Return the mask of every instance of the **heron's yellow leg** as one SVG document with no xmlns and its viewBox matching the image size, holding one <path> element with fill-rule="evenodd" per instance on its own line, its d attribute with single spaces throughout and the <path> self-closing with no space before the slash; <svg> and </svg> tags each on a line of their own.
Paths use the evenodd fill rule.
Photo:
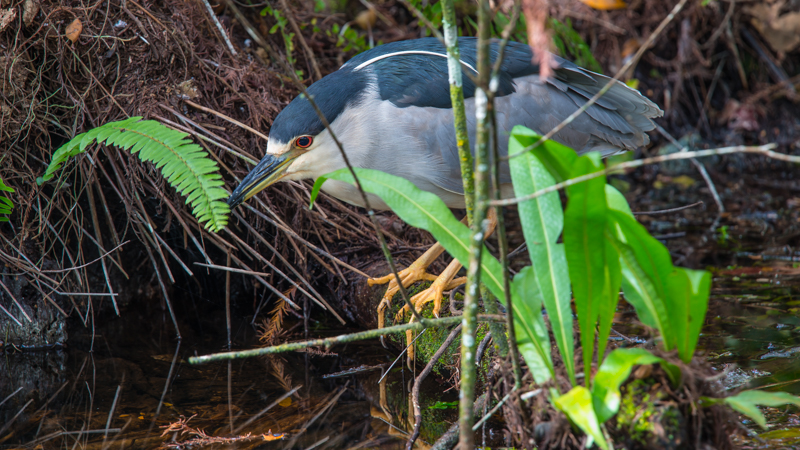
<svg viewBox="0 0 800 450">
<path fill-rule="evenodd" d="M 453 259 L 444 271 L 435 279 L 430 287 L 414 296 L 410 299 L 410 303 L 414 305 L 416 312 L 421 312 L 426 304 L 432 301 L 434 302 L 433 313 L 438 319 L 441 306 L 444 291 L 456 288 L 466 282 L 466 277 L 454 278 L 462 266 L 458 260 Z M 497 218 L 494 209 L 489 209 L 487 216 L 489 221 L 487 229 L 487 237 L 492 234 L 497 224 Z M 406 331 L 409 367 L 414 358 L 413 335 L 411 330 Z M 405 313 L 409 311 L 407 304 L 398 313 L 395 320 L 401 320 Z M 409 323 L 414 321 L 413 314 Z"/>
<path fill-rule="evenodd" d="M 438 242 L 430 248 L 418 259 L 407 268 L 397 272 L 405 288 L 418 281 L 424 280 L 431 281 L 435 280 L 437 277 L 426 272 L 427 268 L 444 252 L 444 248 Z M 389 285 L 378 307 L 378 328 L 383 328 L 385 324 L 384 313 L 385 309 L 389 306 L 392 299 L 399 290 L 394 274 L 390 274 L 386 276 L 378 278 L 372 278 L 367 280 L 369 286 L 388 283 Z"/>
<path fill-rule="evenodd" d="M 466 282 L 466 277 L 454 278 L 462 266 L 458 260 L 453 259 L 444 271 L 435 279 L 430 287 L 415 295 L 410 300 L 415 307 L 416 311 L 421 312 L 425 305 L 431 301 L 435 302 L 434 303 L 433 313 L 438 319 L 441 306 L 444 291 L 456 288 Z M 412 344 L 414 335 L 412 330 L 406 330 L 407 346 L 407 352 L 409 368 L 414 358 L 414 348 Z M 406 304 L 397 314 L 396 320 L 401 320 L 406 312 L 410 310 Z M 409 322 L 413 322 L 415 318 L 413 314 Z"/>
</svg>

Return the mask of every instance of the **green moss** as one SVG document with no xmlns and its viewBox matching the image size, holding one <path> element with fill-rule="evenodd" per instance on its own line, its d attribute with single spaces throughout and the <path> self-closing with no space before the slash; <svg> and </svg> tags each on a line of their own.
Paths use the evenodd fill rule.
<svg viewBox="0 0 800 450">
<path fill-rule="evenodd" d="M 655 381 L 650 379 L 635 380 L 623 386 L 619 412 L 615 417 L 614 426 L 609 430 L 614 435 L 618 435 L 625 443 L 625 447 L 630 449 L 647 448 L 677 448 L 686 440 L 684 418 L 680 411 L 672 402 L 662 401 L 668 396 L 664 391 L 655 386 Z"/>
</svg>

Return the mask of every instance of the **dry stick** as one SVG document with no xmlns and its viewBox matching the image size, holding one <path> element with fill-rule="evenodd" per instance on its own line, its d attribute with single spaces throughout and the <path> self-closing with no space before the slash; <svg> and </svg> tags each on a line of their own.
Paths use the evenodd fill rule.
<svg viewBox="0 0 800 450">
<path fill-rule="evenodd" d="M 633 57 L 617 71 L 613 78 L 608 81 L 603 88 L 599 91 L 582 106 L 561 122 L 561 123 L 551 130 L 535 143 L 528 147 L 514 154 L 510 154 L 503 159 L 510 159 L 521 155 L 536 148 L 544 142 L 550 139 L 557 133 L 572 122 L 576 118 L 597 102 L 617 81 L 620 77 L 626 73 L 634 64 L 638 62 L 642 55 L 686 4 L 687 0 L 681 0 L 673 9 L 662 21 L 656 29 L 648 38 Z"/>
<path fill-rule="evenodd" d="M 457 316 L 435 319 L 425 319 L 421 322 L 415 322 L 378 329 L 374 329 L 356 333 L 327 338 L 288 343 L 275 346 L 239 351 L 218 353 L 207 355 L 190 357 L 188 361 L 191 364 L 200 364 L 217 361 L 266 355 L 306 349 L 310 347 L 322 346 L 329 347 L 336 344 L 353 342 L 370 339 L 389 334 L 402 333 L 408 330 L 419 331 L 426 328 L 449 326 L 459 322 L 462 317 Z M 505 322 L 505 315 L 477 315 L 478 322 Z"/>
<path fill-rule="evenodd" d="M 99 221 L 96 210 L 93 183 L 87 182 L 87 187 L 85 191 L 87 195 L 90 208 L 90 213 L 93 225 L 95 229 L 95 233 L 98 249 L 101 254 L 105 251 L 100 228 Z M 108 273 L 108 269 L 104 257 L 101 260 L 101 265 L 107 287 L 110 293 L 115 293 L 111 285 Z M 114 310 L 117 316 L 119 316 L 119 309 L 114 296 L 112 296 L 111 299 Z M 94 178 L 92 173 L 87 174 L 83 172 L 84 178 Z"/>
<path fill-rule="evenodd" d="M 2 435 L 16 420 L 22 413 L 33 401 L 33 399 L 31 399 L 8 421 L 4 424 L 2 428 L 0 428 L 0 435 Z"/>
<path fill-rule="evenodd" d="M 227 341 L 228 349 L 232 348 L 231 347 L 231 321 L 230 298 L 230 271 L 226 271 L 225 286 L 225 294 L 226 320 L 227 336 L 228 340 Z M 227 255 L 226 266 L 230 268 L 231 264 L 231 251 L 229 248 Z M 231 428 L 233 426 L 231 422 Z"/>
<path fill-rule="evenodd" d="M 256 251 L 237 236 L 229 231 L 228 232 L 231 236 L 250 253 L 274 270 L 296 288 L 309 297 L 325 310 L 333 314 L 342 325 L 346 324 L 346 322 L 324 299 L 321 295 L 314 296 L 280 270 L 271 262 Z"/>
<path fill-rule="evenodd" d="M 210 142 L 213 142 L 220 147 L 232 152 L 237 156 L 249 162 L 255 161 L 255 159 L 251 157 L 246 157 L 237 152 L 244 152 L 241 148 L 227 140 L 204 127 L 198 123 L 190 119 L 184 115 L 166 105 L 159 103 L 159 106 L 166 111 L 170 112 L 183 122 L 191 125 L 199 130 L 204 132 L 210 137 L 225 144 L 224 146 L 217 143 L 209 139 Z M 232 151 L 231 149 L 235 149 L 237 151 Z"/>
<path fill-rule="evenodd" d="M 284 400 L 292 395 L 304 386 L 301 385 L 294 388 L 277 399 L 275 400 L 266 407 L 257 413 L 252 417 L 242 424 L 237 427 L 233 432 L 234 435 L 238 434 L 239 432 L 252 423 L 264 414 Z"/>
<path fill-rule="evenodd" d="M 252 165 L 258 164 L 256 160 L 246 156 L 241 152 L 230 147 L 216 140 L 217 136 L 198 124 L 196 124 L 188 119 L 180 118 L 182 121 L 193 124 L 198 129 L 210 134 L 213 137 L 209 137 L 199 133 L 195 130 L 172 121 L 156 114 L 152 114 L 152 117 L 157 119 L 161 122 L 169 125 L 169 127 L 192 135 L 202 140 L 210 143 L 236 156 Z M 223 139 L 219 138 L 227 144 L 231 144 Z M 209 151 L 210 154 L 214 154 Z"/>
<path fill-rule="evenodd" d="M 429 374 L 432 370 L 435 364 L 449 347 L 457 337 L 463 325 L 459 324 L 451 332 L 437 351 L 431 358 L 420 374 L 415 380 L 412 391 L 412 402 L 415 422 L 413 432 L 406 445 L 406 450 L 411 450 L 420 433 L 422 420 L 422 415 L 419 401 L 420 389 L 422 382 Z"/>
<path fill-rule="evenodd" d="M 327 252 L 304 239 L 284 224 L 278 222 L 279 219 L 274 214 L 263 202 L 256 197 L 253 197 L 257 202 L 274 216 L 277 220 L 274 220 L 268 217 L 261 212 L 249 205 L 245 205 L 249 210 L 274 226 L 300 242 L 315 252 L 330 259 L 333 263 L 360 275 L 366 278 L 370 278 L 370 276 L 364 272 L 344 262 Z"/>
<path fill-rule="evenodd" d="M 473 431 L 477 431 L 488 419 L 502 407 L 504 403 L 510 399 L 512 393 L 518 389 L 516 385 L 502 400 L 479 420 L 473 427 Z"/>
<path fill-rule="evenodd" d="M 294 309 L 299 310 L 302 308 L 292 301 L 284 294 L 261 277 L 256 275 L 255 278 L 259 281 L 266 287 L 274 294 L 291 305 Z M 250 267 L 245 264 L 242 260 L 235 256 L 233 256 L 233 261 L 242 267 L 249 271 L 251 271 Z"/>
<path fill-rule="evenodd" d="M 154 235 L 169 253 L 187 273 L 189 276 L 193 276 L 193 272 L 189 269 L 167 243 L 162 239 L 158 233 L 153 233 Z"/>
<path fill-rule="evenodd" d="M 393 274 L 404 302 L 409 308 L 417 321 L 421 321 L 422 317 L 410 301 L 410 297 L 402 283 L 392 256 L 374 212 L 357 176 L 341 143 L 332 129 L 327 119 L 299 79 L 290 64 L 270 47 L 264 39 L 252 26 L 247 18 L 241 13 L 232 0 L 225 1 L 234 12 L 240 23 L 257 43 L 263 47 L 270 55 L 275 60 L 290 74 L 293 81 L 301 91 L 318 116 L 321 122 L 335 143 L 355 183 L 380 242 L 384 255 Z"/>
<path fill-rule="evenodd" d="M 106 218 L 107 226 L 110 231 L 115 245 L 116 245 L 115 249 L 121 246 L 120 240 L 116 230 L 108 207 L 108 203 L 98 181 L 98 177 L 93 177 L 93 183 L 96 189 Z M 119 265 L 121 266 L 121 260 L 118 252 L 115 256 Z M 127 273 L 123 272 L 124 276 L 129 279 Z"/>
<path fill-rule="evenodd" d="M 182 100 L 189 105 L 195 108 L 209 113 L 215 115 L 220 118 L 238 126 L 258 136 L 267 141 L 269 140 L 268 136 L 262 133 L 257 130 L 246 125 L 224 114 L 209 108 L 205 107 L 187 99 Z"/>
<path fill-rule="evenodd" d="M 236 57 L 237 52 L 233 46 L 227 34 L 222 25 L 219 21 L 210 4 L 208 0 L 202 0 L 211 19 L 215 25 L 222 37 L 232 55 Z"/>
<path fill-rule="evenodd" d="M 162 278 L 155 258 L 147 241 L 144 241 L 144 246 L 156 273 L 159 284 L 172 321 L 175 327 L 178 340 L 182 338 L 174 312 L 164 283 Z M 143 229 L 143 225 L 138 222 L 136 224 L 143 236 L 147 236 L 147 232 Z"/>
<path fill-rule="evenodd" d="M 280 259 L 283 264 L 291 270 L 294 275 L 298 277 L 314 296 L 324 303 L 324 299 L 320 293 L 314 288 L 308 280 L 299 273 L 295 267 L 286 260 L 286 258 L 259 233 L 237 213 L 232 214 L 239 219 L 242 224 L 251 232 L 256 239 L 266 245 L 268 249 Z"/>
<path fill-rule="evenodd" d="M 490 204 L 496 206 L 506 206 L 516 204 L 539 197 L 548 193 L 557 191 L 566 187 L 573 185 L 601 176 L 618 173 L 622 173 L 627 169 L 674 160 L 679 160 L 738 153 L 752 153 L 787 162 L 800 164 L 800 156 L 788 155 L 772 151 L 777 145 L 772 143 L 760 146 L 736 146 L 705 150 L 681 152 L 622 163 L 597 172 L 592 173 L 571 179 L 540 190 L 526 196 L 508 199 L 491 201 Z"/>
<path fill-rule="evenodd" d="M 692 157 L 691 161 L 703 178 L 706 183 L 715 202 L 718 208 L 718 216 L 726 211 L 715 185 L 711 179 L 704 165 Z M 690 147 L 681 145 L 673 136 L 662 127 L 656 123 L 656 129 L 676 147 L 680 149 L 679 152 L 687 152 Z"/>
<path fill-rule="evenodd" d="M 633 215 L 651 215 L 666 214 L 680 211 L 702 205 L 705 203 L 702 201 L 698 201 L 698 202 L 691 204 L 679 207 L 661 210 L 649 211 L 642 211 L 632 212 Z"/>
<path fill-rule="evenodd" d="M 17 319 L 4 307 L 0 303 L 0 310 L 1 310 L 13 320 L 19 327 L 23 327 L 22 323 Z"/>
<path fill-rule="evenodd" d="M 31 318 L 27 313 L 22 306 L 14 296 L 6 285 L 0 279 L 0 284 L 3 288 L 8 294 L 14 303 L 22 313 L 28 321 L 29 323 L 33 323 L 32 319 Z M 21 324 L 18 325 L 22 326 Z"/>
<path fill-rule="evenodd" d="M 306 54 L 306 58 L 308 59 L 312 67 L 312 69 L 317 80 L 321 80 L 322 75 L 313 52 L 307 43 L 300 28 L 295 20 L 293 15 L 290 10 L 286 0 L 281 0 L 281 3 L 284 13 L 300 42 L 301 46 Z"/>
</svg>

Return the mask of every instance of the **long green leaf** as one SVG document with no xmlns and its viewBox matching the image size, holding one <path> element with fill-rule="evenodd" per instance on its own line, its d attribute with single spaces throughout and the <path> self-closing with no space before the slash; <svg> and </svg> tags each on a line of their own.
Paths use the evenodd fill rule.
<svg viewBox="0 0 800 450">
<path fill-rule="evenodd" d="M 599 177 L 569 187 L 567 191 L 569 199 L 565 213 L 563 239 L 578 319 L 585 374 L 589 373 L 592 365 L 595 337 L 595 326 L 602 307 L 607 303 L 606 286 L 607 277 L 604 235 L 606 223 L 607 207 L 605 195 L 605 177 Z M 572 178 L 603 170 L 598 152 L 577 158 L 573 169 Z M 585 377 L 586 386 L 591 382 L 590 377 Z"/>
<path fill-rule="evenodd" d="M 152 162 L 159 168 L 166 179 L 178 192 L 186 197 L 186 203 L 191 205 L 193 215 L 208 228 L 218 231 L 224 228 L 227 224 L 228 205 L 222 200 L 228 196 L 216 163 L 211 159 L 203 148 L 187 139 L 188 134 L 171 129 L 158 122 L 150 120 L 141 121 L 142 117 L 133 117 L 120 121 L 107 123 L 77 136 L 59 148 L 55 153 L 43 176 L 36 181 L 40 185 L 50 180 L 68 159 L 81 153 L 94 142 L 117 146 L 139 156 L 142 160 Z"/>
<path fill-rule="evenodd" d="M 676 345 L 681 359 L 687 363 L 691 361 L 707 311 L 711 280 L 711 274 L 707 271 L 699 271 L 676 267 L 672 274 L 667 278 L 667 294 L 666 301 L 668 314 L 672 329 L 676 337 Z"/>
<path fill-rule="evenodd" d="M 643 324 L 658 329 L 663 338 L 664 345 L 667 350 L 675 347 L 675 336 L 671 329 L 664 301 L 666 293 L 666 279 L 673 270 L 670 256 L 665 247 L 651 236 L 633 217 L 616 210 L 609 210 L 609 226 L 606 230 L 606 237 L 610 244 L 614 246 L 620 256 L 623 278 L 622 286 L 626 297 L 636 310 L 639 317 Z M 624 240 L 620 239 L 619 232 Z"/>
<path fill-rule="evenodd" d="M 572 384 L 576 384 L 574 359 L 573 320 L 570 305 L 571 298 L 569 274 L 564 245 L 556 243 L 563 228 L 563 212 L 558 193 L 554 192 L 519 203 L 518 209 L 522 226 L 530 257 L 556 341 L 563 358 L 564 364 Z M 555 184 L 554 178 L 536 156 L 529 152 L 510 160 L 510 169 L 516 197 L 522 197 Z M 509 143 L 509 153 L 518 153 L 537 139 L 518 127 L 514 127 Z"/>
<path fill-rule="evenodd" d="M 625 243 L 620 240 L 616 234 L 615 223 L 608 223 L 605 234 L 605 240 L 613 248 L 615 253 L 619 255 L 622 277 L 622 287 L 627 301 L 635 308 L 639 320 L 646 326 L 657 329 L 663 336 L 663 329 L 668 326 L 665 308 L 652 282 L 637 261 L 634 251 Z"/>
<path fill-rule="evenodd" d="M 723 401 L 735 410 L 749 417 L 753 420 L 760 426 L 765 429 L 767 428 L 766 419 L 757 406 L 777 407 L 782 405 L 791 404 L 800 407 L 800 398 L 792 395 L 786 392 L 772 392 L 757 390 L 749 390 L 741 392 L 737 395 L 725 398 Z"/>
<path fill-rule="evenodd" d="M 429 231 L 448 252 L 466 266 L 469 260 L 469 246 L 470 232 L 466 225 L 457 220 L 449 209 L 439 197 L 434 194 L 421 190 L 406 179 L 375 170 L 355 168 L 360 184 L 365 191 L 377 195 L 402 219 L 409 225 Z M 517 335 L 518 342 L 533 346 L 533 353 L 527 352 L 526 361 L 541 379 L 546 380 L 542 366 L 546 367 L 548 376 L 553 376 L 553 367 L 549 351 L 549 343 L 541 314 L 541 303 L 537 298 L 539 294 L 531 285 L 529 275 L 523 275 L 519 282 L 515 279 L 512 289 L 515 323 L 520 321 L 520 329 L 523 333 Z M 501 264 L 484 248 L 481 263 L 481 280 L 498 299 L 505 299 Z M 348 169 L 341 169 L 316 180 L 311 196 L 312 205 L 324 183 L 328 180 L 337 180 L 355 184 Z"/>
<path fill-rule="evenodd" d="M 592 396 L 589 390 L 582 386 L 576 386 L 567 393 L 555 399 L 554 405 L 561 411 L 579 428 L 596 442 L 601 449 L 606 450 L 613 447 L 607 442 L 600 426 L 601 422 L 598 418 L 593 407 L 593 401 Z M 587 448 L 591 445 L 587 443 Z"/>
<path fill-rule="evenodd" d="M 621 395 L 620 387 L 630 374 L 633 366 L 657 363 L 663 360 L 653 355 L 647 350 L 640 348 L 628 348 L 613 350 L 601 364 L 594 378 L 592 392 L 592 398 L 594 410 L 601 424 L 616 414 L 619 408 Z"/>
<path fill-rule="evenodd" d="M 600 306 L 598 321 L 598 352 L 597 361 L 603 360 L 619 298 L 622 280 L 622 275 L 620 263 L 620 255 L 604 236 L 603 241 L 605 252 L 604 282 L 603 289 L 603 300 Z"/>
<path fill-rule="evenodd" d="M 554 377 L 554 369 L 551 356 L 549 335 L 542 315 L 542 299 L 532 266 L 526 266 L 515 276 L 511 285 L 512 295 L 512 303 L 516 312 L 514 323 L 517 345 L 530 370 L 536 383 L 542 384 Z"/>
</svg>

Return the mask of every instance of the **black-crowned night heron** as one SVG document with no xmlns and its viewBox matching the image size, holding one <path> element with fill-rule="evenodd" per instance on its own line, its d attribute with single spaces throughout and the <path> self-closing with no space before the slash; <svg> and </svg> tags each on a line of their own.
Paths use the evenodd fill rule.
<svg viewBox="0 0 800 450">
<path fill-rule="evenodd" d="M 450 208 L 461 209 L 465 207 L 451 101 L 445 48 L 436 38 L 427 38 L 386 44 L 357 55 L 338 70 L 310 86 L 307 90 L 326 118 L 353 166 L 378 170 L 406 178 L 419 188 L 437 194 Z M 609 81 L 608 77 L 585 70 L 559 57 L 553 57 L 557 65 L 552 76 L 543 82 L 527 45 L 509 41 L 501 69 L 496 105 L 499 149 L 505 155 L 512 126 L 521 124 L 543 134 L 555 127 L 593 96 Z M 307 99 L 301 96 L 292 101 L 276 118 L 271 128 L 266 155 L 230 196 L 228 203 L 232 208 L 277 181 L 311 179 L 346 167 L 338 147 Z M 622 83 L 616 81 L 604 96 L 552 138 L 582 153 L 599 150 L 604 156 L 635 149 L 650 142 L 646 132 L 654 128 L 653 119 L 663 113 L 654 103 Z M 419 280 L 433 280 L 431 287 L 411 299 L 419 311 L 426 302 L 434 301 L 434 314 L 438 315 L 443 291 L 453 287 L 453 279 L 462 266 L 455 259 L 439 277 L 428 274 L 425 269 L 444 251 L 437 243 L 399 275 L 405 287 Z M 346 182 L 327 180 L 321 189 L 327 193 L 354 205 L 365 206 L 357 189 Z M 462 72 L 474 76 L 476 64 L 476 38 L 459 38 Z M 475 86 L 465 74 L 463 84 L 470 136 L 475 137 Z M 389 287 L 378 309 L 379 326 L 383 326 L 384 310 L 399 289 L 392 275 L 370 280 L 370 284 L 390 282 Z M 509 170 L 506 163 L 501 169 L 502 188 L 509 196 L 512 191 Z M 368 195 L 370 206 L 377 209 L 389 209 L 378 196 Z M 492 45 L 492 57 L 497 58 L 497 44 Z"/>
</svg>

